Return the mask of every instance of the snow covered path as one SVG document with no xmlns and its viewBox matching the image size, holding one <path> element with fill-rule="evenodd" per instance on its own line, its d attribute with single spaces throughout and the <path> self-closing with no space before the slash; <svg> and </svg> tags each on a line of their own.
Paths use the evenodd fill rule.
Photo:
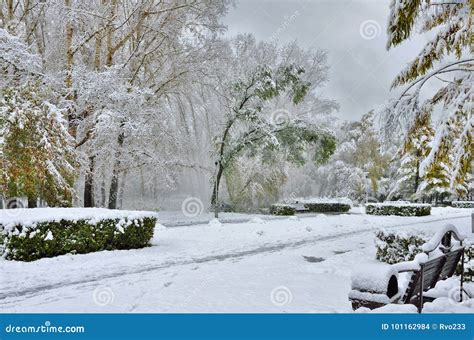
<svg viewBox="0 0 474 340">
<path fill-rule="evenodd" d="M 103 252 L 80 255 L 68 255 L 26 263 L 0 260 L 0 312 L 296 312 L 348 312 L 350 308 L 347 298 L 351 268 L 354 264 L 371 260 L 374 256 L 373 229 L 384 228 L 435 230 L 450 221 L 465 232 L 470 232 L 470 211 L 465 209 L 435 208 L 431 217 L 381 217 L 358 214 L 333 216 L 320 216 L 297 219 L 289 218 L 267 221 L 256 218 L 245 224 L 205 225 L 166 229 L 162 227 L 157 228 L 153 247 L 138 250 Z"/>
</svg>

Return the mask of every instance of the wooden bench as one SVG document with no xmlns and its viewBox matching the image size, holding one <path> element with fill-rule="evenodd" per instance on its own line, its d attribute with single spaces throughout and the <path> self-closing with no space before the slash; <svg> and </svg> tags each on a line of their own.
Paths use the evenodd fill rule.
<svg viewBox="0 0 474 340">
<path fill-rule="evenodd" d="M 412 272 L 407 287 L 402 297 L 390 300 L 390 303 L 413 304 L 418 307 L 418 312 L 421 313 L 424 302 L 435 300 L 423 294 L 434 287 L 438 281 L 448 278 L 454 275 L 457 266 L 460 261 L 461 265 L 460 291 L 465 293 L 463 288 L 464 252 L 463 239 L 454 226 L 448 225 L 435 235 L 430 241 L 423 245 L 423 252 L 428 256 L 435 254 L 435 257 L 425 262 L 417 264 L 410 262 L 403 262 L 398 264 L 392 265 L 395 268 L 400 268 L 397 273 Z M 372 309 L 384 305 L 379 302 L 370 301 L 370 298 L 363 300 L 354 297 L 359 295 L 363 296 L 364 291 L 358 291 L 362 294 L 350 294 L 349 298 L 352 304 L 354 310 L 360 307 L 366 307 Z M 392 285 L 387 288 L 387 296 L 394 295 L 393 280 L 396 279 L 394 275 L 387 284 Z M 453 238 L 459 243 L 453 244 Z M 461 299 L 463 294 L 459 294 Z M 437 257 L 434 252 L 438 253 Z"/>
</svg>

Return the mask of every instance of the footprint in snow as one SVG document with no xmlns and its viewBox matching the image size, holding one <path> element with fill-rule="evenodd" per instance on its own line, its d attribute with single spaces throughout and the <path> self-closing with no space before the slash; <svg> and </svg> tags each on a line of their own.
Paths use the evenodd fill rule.
<svg viewBox="0 0 474 340">
<path fill-rule="evenodd" d="M 317 263 L 322 262 L 326 259 L 323 258 L 311 256 L 304 256 L 303 254 L 303 258 L 307 261 L 311 263 Z"/>
<path fill-rule="evenodd" d="M 348 250 L 344 250 L 340 251 L 334 251 L 333 250 L 334 254 L 338 255 L 343 254 L 349 252 Z"/>
<path fill-rule="evenodd" d="M 164 285 L 164 287 L 168 287 L 172 284 L 174 283 L 172 282 L 166 282 Z"/>
</svg>

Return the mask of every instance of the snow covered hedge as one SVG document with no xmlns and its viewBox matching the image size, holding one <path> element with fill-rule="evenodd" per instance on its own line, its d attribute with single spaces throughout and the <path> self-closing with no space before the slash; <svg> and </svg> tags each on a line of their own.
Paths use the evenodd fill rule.
<svg viewBox="0 0 474 340">
<path fill-rule="evenodd" d="M 401 203 L 395 202 L 393 203 L 369 203 L 365 205 L 366 209 L 366 213 L 372 215 L 387 215 L 410 216 L 426 216 L 431 214 L 431 204 L 421 204 Z"/>
<path fill-rule="evenodd" d="M 352 201 L 347 198 L 321 198 L 317 197 L 315 198 L 296 198 L 286 199 L 284 203 L 293 207 L 299 212 L 309 212 L 324 213 L 328 212 L 343 213 L 347 212 L 352 206 Z"/>
<path fill-rule="evenodd" d="M 375 233 L 376 255 L 376 259 L 382 262 L 390 264 L 394 264 L 406 261 L 410 261 L 414 260 L 415 256 L 423 252 L 422 246 L 431 239 L 430 235 L 424 234 L 419 232 L 389 232 L 384 230 L 380 230 Z M 474 245 L 465 245 L 465 254 L 464 273 L 465 281 L 474 281 Z M 461 268 L 459 264 L 456 272 L 458 276 L 461 272 Z"/>
<path fill-rule="evenodd" d="M 315 201 L 306 201 L 308 202 L 304 202 L 304 207 L 308 209 L 309 212 L 318 212 L 322 213 L 327 212 L 331 212 L 344 213 L 350 210 L 352 205 L 348 202 L 340 202 L 332 201 L 334 202 L 329 201 L 325 202 L 323 201 L 319 202 Z"/>
<path fill-rule="evenodd" d="M 451 204 L 453 207 L 460 208 L 474 208 L 474 201 L 453 201 Z"/>
<path fill-rule="evenodd" d="M 429 240 L 429 236 L 419 233 L 393 232 L 389 232 L 384 230 L 380 230 L 375 233 L 376 255 L 376 259 L 389 264 L 393 264 L 405 261 L 412 261 L 416 255 L 422 252 L 422 245 Z"/>
<path fill-rule="evenodd" d="M 272 204 L 270 208 L 270 213 L 274 215 L 290 216 L 295 214 L 296 210 L 296 209 L 293 205 L 285 204 Z"/>
<path fill-rule="evenodd" d="M 71 253 L 88 253 L 102 250 L 129 249 L 139 248 L 147 246 L 152 237 L 157 217 L 156 213 L 148 212 L 112 210 L 95 208 L 82 209 L 76 208 L 40 208 L 38 209 L 26 209 L 4 210 L 0 211 L 0 256 L 10 260 L 31 261 L 46 257 L 51 257 Z"/>
</svg>

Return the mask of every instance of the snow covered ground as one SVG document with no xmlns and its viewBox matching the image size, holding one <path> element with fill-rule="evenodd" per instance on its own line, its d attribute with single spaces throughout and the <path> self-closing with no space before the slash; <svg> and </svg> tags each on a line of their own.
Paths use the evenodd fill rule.
<svg viewBox="0 0 474 340">
<path fill-rule="evenodd" d="M 160 213 L 160 222 L 170 225 L 193 224 L 189 226 L 167 228 L 158 224 L 152 247 L 137 250 L 109 251 L 80 255 L 66 255 L 27 263 L 0 260 L 0 312 L 234 312 L 350 312 L 351 308 L 347 296 L 350 289 L 351 270 L 357 263 L 373 261 L 375 251 L 373 231 L 379 228 L 408 230 L 413 229 L 434 232 L 447 223 L 453 223 L 462 232 L 471 234 L 471 209 L 433 208 L 431 217 L 366 216 L 356 207 L 349 214 L 270 218 L 252 215 L 226 215 L 227 223 L 206 223 L 211 216 L 202 216 L 196 219 L 180 220 L 172 213 Z M 248 222 L 237 223 L 236 219 Z"/>
</svg>

